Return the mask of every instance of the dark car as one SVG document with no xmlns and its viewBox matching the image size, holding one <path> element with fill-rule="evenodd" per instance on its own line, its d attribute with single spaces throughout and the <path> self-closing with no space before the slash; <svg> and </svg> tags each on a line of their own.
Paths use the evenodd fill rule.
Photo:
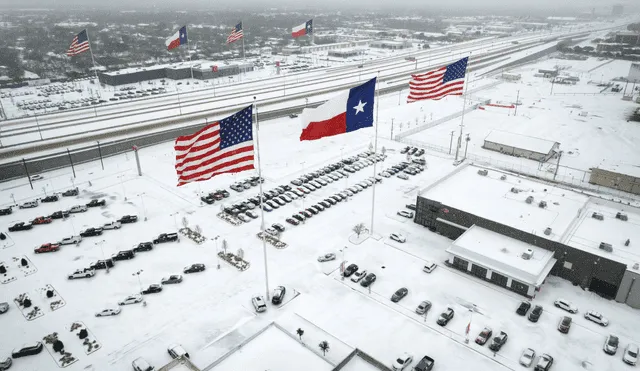
<svg viewBox="0 0 640 371">
<path fill-rule="evenodd" d="M 62 211 L 57 211 L 48 216 L 50 217 L 48 218 L 55 219 L 62 219 L 70 216 L 69 212 L 65 210 L 60 210 Z"/>
<path fill-rule="evenodd" d="M 485 327 L 479 334 L 476 338 L 475 341 L 478 345 L 483 345 L 491 338 L 492 334 L 492 329 Z"/>
<path fill-rule="evenodd" d="M 534 369 L 534 371 L 549 371 L 552 365 L 554 360 L 553 357 L 547 354 L 542 354 L 539 358 L 537 363 Z"/>
<path fill-rule="evenodd" d="M 276 223 L 272 225 L 272 229 L 273 228 L 279 232 L 283 232 L 285 231 L 285 227 L 282 225 L 278 223 Z"/>
<path fill-rule="evenodd" d="M 355 264 L 349 264 L 351 265 L 347 266 L 343 273 L 344 278 L 345 277 L 349 277 L 358 270 L 358 266 Z"/>
<path fill-rule="evenodd" d="M 43 344 L 40 342 L 38 342 L 32 345 L 26 345 L 20 348 L 16 349 L 13 350 L 12 354 L 12 358 L 18 358 L 26 356 L 35 355 L 40 353 L 43 349 Z"/>
<path fill-rule="evenodd" d="M 44 203 L 51 202 L 55 202 L 59 200 L 59 197 L 56 195 L 50 195 L 52 196 L 48 196 L 41 199 L 41 202 L 46 202 Z"/>
<path fill-rule="evenodd" d="M 527 301 L 522 301 L 516 311 L 516 312 L 518 315 L 525 316 L 530 308 L 531 307 L 531 303 Z"/>
<path fill-rule="evenodd" d="M 437 320 L 437 324 L 441 326 L 446 326 L 450 320 L 454 317 L 455 312 L 452 308 L 448 307 L 438 318 Z"/>
<path fill-rule="evenodd" d="M 106 206 L 106 200 L 104 199 L 100 200 L 96 199 L 94 199 L 85 205 L 88 207 Z"/>
<path fill-rule="evenodd" d="M 134 250 L 122 250 L 124 251 L 120 251 L 112 256 L 112 259 L 116 261 L 127 260 L 135 258 L 135 254 Z"/>
<path fill-rule="evenodd" d="M 434 359 L 430 357 L 425 355 L 417 364 L 414 368 L 413 371 L 431 371 L 433 368 L 435 362 Z"/>
<path fill-rule="evenodd" d="M 317 215 L 319 212 L 315 209 L 311 207 L 310 207 L 306 209 L 306 211 L 314 215 Z"/>
<path fill-rule="evenodd" d="M 286 293 L 286 288 L 283 286 L 277 286 L 273 293 L 272 300 L 272 304 L 277 305 L 281 304 Z"/>
<path fill-rule="evenodd" d="M 76 196 L 79 194 L 79 191 L 77 187 L 76 188 L 70 189 L 66 191 L 63 192 L 62 195 L 63 196 L 65 197 Z"/>
<path fill-rule="evenodd" d="M 569 332 L 571 326 L 572 320 L 572 318 L 567 316 L 563 316 L 565 317 L 562 317 L 557 327 L 560 332 L 565 334 Z"/>
<path fill-rule="evenodd" d="M 103 232 L 102 228 L 88 228 L 85 230 L 80 232 L 80 236 L 83 237 L 97 236 L 102 234 Z"/>
<path fill-rule="evenodd" d="M 174 241 L 178 241 L 178 237 L 177 233 L 161 233 L 157 238 L 153 240 L 153 243 L 156 244 Z"/>
<path fill-rule="evenodd" d="M 220 194 L 224 197 L 222 198 L 226 198 L 230 197 L 230 193 L 227 191 L 223 189 L 220 189 L 215 191 L 216 194 Z"/>
<path fill-rule="evenodd" d="M 214 200 L 219 201 L 223 199 L 224 199 L 224 195 L 221 193 L 213 193 L 211 194 L 214 199 Z"/>
<path fill-rule="evenodd" d="M 298 214 L 294 214 L 293 216 L 292 214 L 292 218 L 298 220 L 296 221 L 303 222 L 305 220 L 305 216 L 304 218 L 303 216 Z"/>
<path fill-rule="evenodd" d="M 174 284 L 181 283 L 183 279 L 182 275 L 171 275 L 167 277 L 166 277 L 161 280 L 161 282 L 163 285 L 168 284 Z"/>
<path fill-rule="evenodd" d="M 287 222 L 290 224 L 295 225 L 293 226 L 299 225 L 299 221 L 298 221 L 295 219 L 291 218 L 287 218 L 286 221 Z"/>
<path fill-rule="evenodd" d="M 215 198 L 213 194 L 209 194 L 201 197 L 201 201 L 202 201 L 210 205 L 215 203 Z"/>
<path fill-rule="evenodd" d="M 188 274 L 188 273 L 192 273 L 201 272 L 205 270 L 205 266 L 204 264 L 196 263 L 198 264 L 193 264 L 184 268 L 183 273 Z"/>
<path fill-rule="evenodd" d="M 141 242 L 134 248 L 133 249 L 134 252 L 151 251 L 153 248 L 153 243 L 151 242 Z"/>
<path fill-rule="evenodd" d="M 14 231 L 29 230 L 33 228 L 33 225 L 29 223 L 21 222 L 19 222 L 9 227 L 8 230 L 12 232 Z"/>
<path fill-rule="evenodd" d="M 118 219 L 117 221 L 123 224 L 132 223 L 133 223 L 137 222 L 138 218 L 136 215 L 125 215 Z"/>
<path fill-rule="evenodd" d="M 91 264 L 88 268 L 96 270 L 102 269 L 113 268 L 115 264 L 113 259 L 108 259 L 104 260 L 99 260 Z"/>
<path fill-rule="evenodd" d="M 508 336 L 504 331 L 501 331 L 500 334 L 492 339 L 492 342 L 489 347 L 492 351 L 496 352 L 500 350 L 505 343 L 507 342 Z"/>
<path fill-rule="evenodd" d="M 377 278 L 375 274 L 373 273 L 369 273 L 368 275 L 364 277 L 360 283 L 361 286 L 364 287 L 368 287 L 373 284 L 376 280 Z"/>
<path fill-rule="evenodd" d="M 537 322 L 543 312 L 543 307 L 537 304 L 529 314 L 528 316 L 528 320 L 532 322 Z"/>
<path fill-rule="evenodd" d="M 392 302 L 396 303 L 398 302 L 408 294 L 408 289 L 404 287 L 399 289 L 392 295 L 391 300 Z"/>
<path fill-rule="evenodd" d="M 9 208 L 0 209 L 0 215 L 7 215 L 12 214 L 12 207 L 7 207 Z"/>
<path fill-rule="evenodd" d="M 146 289 L 141 292 L 141 293 L 146 295 L 147 294 L 158 293 L 162 291 L 162 285 L 160 284 L 152 284 Z"/>
</svg>

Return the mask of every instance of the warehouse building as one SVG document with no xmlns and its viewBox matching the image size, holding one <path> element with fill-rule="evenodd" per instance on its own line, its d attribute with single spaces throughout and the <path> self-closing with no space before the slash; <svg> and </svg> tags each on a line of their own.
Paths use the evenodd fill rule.
<svg viewBox="0 0 640 371">
<path fill-rule="evenodd" d="M 411 48 L 414 45 L 409 41 L 405 40 L 401 41 L 387 40 L 378 40 L 370 43 L 370 47 L 375 48 L 395 50 L 399 50 Z"/>
<path fill-rule="evenodd" d="M 423 190 L 417 196 L 414 222 L 455 241 L 449 251 L 451 255 L 449 262 L 455 267 L 452 257 L 467 261 L 467 271 L 472 264 L 490 270 L 489 264 L 501 275 L 508 278 L 518 274 L 522 277 L 522 268 L 505 259 L 496 262 L 495 254 L 489 254 L 493 261 L 487 261 L 487 257 L 467 254 L 465 259 L 455 243 L 472 228 L 478 227 L 508 237 L 507 250 L 520 251 L 528 245 L 550 252 L 554 261 L 549 273 L 569 281 L 604 297 L 618 300 L 636 308 L 640 308 L 640 285 L 634 282 L 640 273 L 638 266 L 640 255 L 634 253 L 630 241 L 640 241 L 640 228 L 635 228 L 640 222 L 640 213 L 638 209 L 589 197 L 583 194 L 496 170 L 477 167 L 468 164 L 457 168 L 454 172 Z M 494 282 L 510 290 L 523 293 L 525 288 L 508 286 L 506 280 L 497 276 Z M 516 281 L 536 287 L 531 276 L 528 282 Z M 541 256 L 541 251 L 531 248 L 534 256 Z M 477 249 L 481 250 L 490 242 L 483 242 Z M 491 281 L 494 273 L 482 279 Z M 487 252 L 496 248 L 485 248 Z M 466 244 L 466 250 L 472 249 Z"/>
<path fill-rule="evenodd" d="M 343 58 L 349 58 L 356 57 L 360 55 L 365 54 L 365 51 L 360 49 L 344 49 L 340 50 L 332 50 L 328 51 L 328 56 L 332 57 Z"/>
<path fill-rule="evenodd" d="M 544 139 L 517 134 L 503 131 L 493 130 L 487 136 L 484 141 L 483 148 L 489 150 L 495 151 L 517 157 L 523 157 L 541 162 L 546 162 L 556 154 L 559 150 L 560 143 Z"/>
<path fill-rule="evenodd" d="M 631 165 L 621 164 L 610 165 L 602 164 L 599 167 L 591 168 L 591 173 L 589 183 L 640 195 L 640 167 Z"/>
</svg>

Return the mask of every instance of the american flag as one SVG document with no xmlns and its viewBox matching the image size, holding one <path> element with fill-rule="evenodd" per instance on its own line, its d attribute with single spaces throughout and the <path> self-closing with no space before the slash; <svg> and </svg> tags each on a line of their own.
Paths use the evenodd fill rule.
<svg viewBox="0 0 640 371">
<path fill-rule="evenodd" d="M 75 36 L 73 40 L 66 53 L 70 57 L 75 56 L 84 52 L 90 49 L 88 36 L 86 30 L 83 30 Z"/>
<path fill-rule="evenodd" d="M 233 29 L 227 38 L 227 44 L 233 43 L 234 42 L 242 38 L 243 38 L 243 31 L 242 22 L 239 22 Z"/>
<path fill-rule="evenodd" d="M 463 91 L 465 74 L 468 62 L 468 57 L 466 57 L 450 65 L 433 70 L 423 74 L 416 75 L 412 75 L 412 79 L 410 82 L 410 90 L 407 102 L 409 103 L 421 100 L 431 99 L 438 100 L 448 95 L 462 95 Z"/>
<path fill-rule="evenodd" d="M 194 134 L 178 137 L 175 142 L 176 162 L 175 166 L 178 177 L 178 186 L 193 182 L 207 180 L 218 174 L 239 172 L 254 169 L 254 150 L 252 132 L 252 105 L 226 118 L 206 126 Z"/>
</svg>

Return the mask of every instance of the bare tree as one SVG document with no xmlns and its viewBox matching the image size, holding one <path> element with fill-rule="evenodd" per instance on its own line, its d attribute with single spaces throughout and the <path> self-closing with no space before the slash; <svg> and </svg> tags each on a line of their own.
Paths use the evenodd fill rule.
<svg viewBox="0 0 640 371">
<path fill-rule="evenodd" d="M 244 250 L 241 248 L 240 247 L 237 251 L 236 255 L 241 259 L 245 258 L 244 257 Z"/>
<path fill-rule="evenodd" d="M 226 255 L 226 251 L 228 246 L 226 239 L 223 239 L 222 242 L 222 248 L 224 252 L 225 256 Z"/>
<path fill-rule="evenodd" d="M 202 230 L 200 226 L 198 225 L 196 225 L 195 228 L 195 232 L 199 234 L 202 234 Z"/>
<path fill-rule="evenodd" d="M 354 226 L 352 230 L 356 233 L 358 238 L 359 238 L 360 235 L 366 231 L 367 231 L 367 229 L 364 223 L 360 223 L 355 226 Z"/>
<path fill-rule="evenodd" d="M 330 350 L 330 348 L 329 344 L 326 340 L 319 343 L 319 348 L 323 351 L 323 355 L 327 356 L 326 355 L 326 352 Z"/>
<path fill-rule="evenodd" d="M 372 152 L 374 148 L 373 145 L 373 144 L 374 143 L 370 142 L 368 147 L 369 151 L 370 151 Z"/>
<path fill-rule="evenodd" d="M 182 220 L 182 224 L 184 228 L 187 228 L 188 226 L 188 218 L 187 220 L 186 216 L 183 216 Z"/>
<path fill-rule="evenodd" d="M 386 152 L 386 148 L 384 145 L 381 149 L 381 153 L 383 156 Z"/>
<path fill-rule="evenodd" d="M 300 341 L 302 341 L 301 338 L 303 336 L 304 332 L 305 331 L 300 328 L 298 328 L 296 332 L 300 339 Z"/>
</svg>

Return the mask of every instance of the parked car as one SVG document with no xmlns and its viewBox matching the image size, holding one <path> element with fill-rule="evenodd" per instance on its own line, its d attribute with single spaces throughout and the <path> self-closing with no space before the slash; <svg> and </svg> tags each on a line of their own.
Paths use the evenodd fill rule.
<svg viewBox="0 0 640 371">
<path fill-rule="evenodd" d="M 255 310 L 259 313 L 263 312 L 267 310 L 267 307 L 265 302 L 262 296 L 254 296 L 252 299 L 252 304 Z"/>
<path fill-rule="evenodd" d="M 637 364 L 639 349 L 638 345 L 634 344 L 628 344 L 626 348 L 625 349 L 623 356 L 623 361 L 628 364 L 634 366 Z"/>
<path fill-rule="evenodd" d="M 174 241 L 178 241 L 178 234 L 176 233 L 161 233 L 157 238 L 153 240 L 153 243 L 156 244 Z"/>
<path fill-rule="evenodd" d="M 400 243 L 402 243 L 406 242 L 406 238 L 404 235 L 397 233 L 394 233 L 390 234 L 390 239 L 391 239 Z"/>
<path fill-rule="evenodd" d="M 529 314 L 528 316 L 528 320 L 532 322 L 537 322 L 543 312 L 543 307 L 537 304 Z"/>
<path fill-rule="evenodd" d="M 41 216 L 39 216 L 35 218 L 30 222 L 32 225 L 49 224 L 52 222 L 52 219 L 47 217 Z"/>
<path fill-rule="evenodd" d="M 80 236 L 82 237 L 86 237 L 97 236 L 101 235 L 103 232 L 102 228 L 96 228 L 90 227 L 92 228 L 88 228 L 80 232 Z"/>
<path fill-rule="evenodd" d="M 135 252 L 132 250 L 122 250 L 117 253 L 112 255 L 112 259 L 115 261 L 128 260 L 133 259 L 135 256 Z"/>
<path fill-rule="evenodd" d="M 56 195 L 50 195 L 45 197 L 40 200 L 42 202 L 48 203 L 49 202 L 55 202 L 59 200 L 59 197 Z"/>
<path fill-rule="evenodd" d="M 398 178 L 405 180 L 408 180 L 409 178 L 406 174 L 400 173 L 402 174 L 398 174 L 397 177 Z"/>
<path fill-rule="evenodd" d="M 572 321 L 571 317 L 565 316 L 563 316 L 559 322 L 557 328 L 559 332 L 565 333 L 565 334 L 569 332 L 571 325 Z"/>
<path fill-rule="evenodd" d="M 277 305 L 281 304 L 283 300 L 286 293 L 286 288 L 283 286 L 277 286 L 273 293 L 272 298 L 272 304 Z"/>
<path fill-rule="evenodd" d="M 57 211 L 48 216 L 50 217 L 48 218 L 55 219 L 63 219 L 69 217 L 70 214 L 69 211 L 65 210 L 60 210 L 62 211 Z"/>
<path fill-rule="evenodd" d="M 318 262 L 324 262 L 331 261 L 336 259 L 336 255 L 333 253 L 329 253 L 318 257 Z"/>
<path fill-rule="evenodd" d="M 617 336 L 613 335 L 608 335 L 606 339 L 605 340 L 603 347 L 604 352 L 610 355 L 612 355 L 616 354 L 619 344 L 619 339 Z"/>
<path fill-rule="evenodd" d="M 12 354 L 12 358 L 17 359 L 15 358 L 20 358 L 26 356 L 35 355 L 40 353 L 43 349 L 43 344 L 39 341 L 34 344 L 23 345 L 22 347 L 13 350 Z"/>
<path fill-rule="evenodd" d="M 38 206 L 38 201 L 28 201 L 24 203 L 19 205 L 19 208 L 22 209 L 30 208 L 34 208 Z"/>
<path fill-rule="evenodd" d="M 422 301 L 417 307 L 415 311 L 417 314 L 422 315 L 426 315 L 431 308 L 432 305 L 430 301 L 424 300 L 426 301 Z"/>
<path fill-rule="evenodd" d="M 350 265 L 345 268 L 347 269 L 344 269 L 343 276 L 345 277 L 349 277 L 358 270 L 358 266 L 355 264 L 350 264 Z"/>
<path fill-rule="evenodd" d="M 454 311 L 451 307 L 448 307 L 445 311 L 441 313 L 437 320 L 437 324 L 441 326 L 446 326 L 450 320 L 454 317 L 455 312 Z"/>
<path fill-rule="evenodd" d="M 504 331 L 500 331 L 500 334 L 492 339 L 492 341 L 489 347 L 492 351 L 496 352 L 500 350 L 508 340 L 508 335 Z"/>
<path fill-rule="evenodd" d="M 85 212 L 88 210 L 87 206 L 83 205 L 77 205 L 73 206 L 68 210 L 70 214 L 71 213 L 76 213 Z"/>
<path fill-rule="evenodd" d="M 397 212 L 397 215 L 407 218 L 413 218 L 414 215 L 413 212 L 405 211 L 406 210 L 402 210 Z"/>
<path fill-rule="evenodd" d="M 134 252 L 151 251 L 153 248 L 153 243 L 151 242 L 141 242 L 135 247 L 133 249 Z"/>
<path fill-rule="evenodd" d="M 539 358 L 537 363 L 534 369 L 534 371 L 549 371 L 552 365 L 554 360 L 553 357 L 545 353 L 543 353 Z"/>
<path fill-rule="evenodd" d="M 161 281 L 162 286 L 163 285 L 170 284 L 176 284 L 181 283 L 183 279 L 182 275 L 178 275 L 180 274 L 176 275 L 171 275 L 167 277 L 163 277 Z"/>
<path fill-rule="evenodd" d="M 63 238 L 62 240 L 58 242 L 58 244 L 63 245 L 78 244 L 82 241 L 82 237 L 78 235 L 79 236 L 71 236 Z"/>
<path fill-rule="evenodd" d="M 0 305 L 0 314 L 2 314 L 6 313 L 9 309 L 10 306 L 9 305 L 7 302 L 1 302 Z"/>
<path fill-rule="evenodd" d="M 272 225 L 272 228 L 278 231 L 279 232 L 283 232 L 285 231 L 285 227 L 282 224 L 276 223 Z"/>
<path fill-rule="evenodd" d="M 45 243 L 40 246 L 35 248 L 34 251 L 36 253 L 41 253 L 54 252 L 59 250 L 60 249 L 60 245 L 59 244 Z"/>
<path fill-rule="evenodd" d="M 9 231 L 11 232 L 16 231 L 29 230 L 33 228 L 33 226 L 31 223 L 19 222 L 18 222 L 8 228 Z"/>
<path fill-rule="evenodd" d="M 531 307 L 531 303 L 528 301 L 522 301 L 516 311 L 517 314 L 523 316 L 525 316 L 530 308 Z"/>
<path fill-rule="evenodd" d="M 140 303 L 144 300 L 143 299 L 142 295 L 138 294 L 134 294 L 136 295 L 131 295 L 127 297 L 123 300 L 117 303 L 121 306 Z"/>
<path fill-rule="evenodd" d="M 533 362 L 535 358 L 536 352 L 531 348 L 527 348 L 523 350 L 519 359 L 519 363 L 523 366 L 528 368 L 529 367 L 530 367 Z"/>
<path fill-rule="evenodd" d="M 417 364 L 414 368 L 413 371 L 431 371 L 433 368 L 435 362 L 434 359 L 430 357 L 425 355 Z"/>
<path fill-rule="evenodd" d="M 394 362 L 392 365 L 392 369 L 395 371 L 400 371 L 404 370 L 412 363 L 413 359 L 409 354 L 405 353 L 404 353 L 398 357 Z"/>
<path fill-rule="evenodd" d="M 107 223 L 103 225 L 102 229 L 105 230 L 116 230 L 120 228 L 121 227 L 121 223 L 117 221 L 112 221 L 114 222 Z"/>
<path fill-rule="evenodd" d="M 104 260 L 99 260 L 91 264 L 90 264 L 89 268 L 97 270 L 102 269 L 113 268 L 115 265 L 114 260 L 110 259 L 106 259 Z"/>
<path fill-rule="evenodd" d="M 373 284 L 376 280 L 377 278 L 375 274 L 373 273 L 369 273 L 360 283 L 361 286 L 364 287 L 368 287 Z"/>
<path fill-rule="evenodd" d="M 77 196 L 79 193 L 79 191 L 77 187 L 76 188 L 70 189 L 62 193 L 62 196 L 66 197 Z"/>
<path fill-rule="evenodd" d="M 586 319 L 596 323 L 604 327 L 608 326 L 609 322 L 609 320 L 604 317 L 601 313 L 592 310 L 587 312 L 586 312 L 584 316 L 585 318 Z"/>
<path fill-rule="evenodd" d="M 148 363 L 144 358 L 140 357 L 139 357 L 133 360 L 132 362 L 132 366 L 134 371 L 155 371 L 155 368 Z"/>
<path fill-rule="evenodd" d="M 245 214 L 251 218 L 253 219 L 257 219 L 258 217 L 258 215 L 254 212 L 250 211 L 246 211 Z"/>
<path fill-rule="evenodd" d="M 408 289 L 404 287 L 403 287 L 394 292 L 394 293 L 391 298 L 391 301 L 395 303 L 399 302 L 402 299 L 408 294 Z"/>
<path fill-rule="evenodd" d="M 434 270 L 435 270 L 437 266 L 435 263 L 428 261 L 426 261 L 424 266 L 423 268 L 423 272 L 430 273 Z"/>
<path fill-rule="evenodd" d="M 286 221 L 287 222 L 290 224 L 294 225 L 295 226 L 299 225 L 299 221 L 298 221 L 295 219 L 291 218 L 287 218 Z"/>
<path fill-rule="evenodd" d="M 167 350 L 170 356 L 174 359 L 176 359 L 182 357 L 188 358 L 190 357 L 188 353 L 181 345 L 177 344 L 173 344 L 169 346 Z"/>
<path fill-rule="evenodd" d="M 187 274 L 192 273 L 201 272 L 205 270 L 205 265 L 200 263 L 195 263 L 197 264 L 193 264 L 184 268 L 183 273 Z"/>
<path fill-rule="evenodd" d="M 160 284 L 151 284 L 148 288 L 143 290 L 143 291 L 140 293 L 144 295 L 149 294 L 158 293 L 162 291 L 162 285 Z"/>
<path fill-rule="evenodd" d="M 491 338 L 492 334 L 492 329 L 488 327 L 484 327 L 484 328 L 475 339 L 475 343 L 479 345 L 485 345 L 487 341 Z"/>
<path fill-rule="evenodd" d="M 351 281 L 357 283 L 359 282 L 366 276 L 367 272 L 367 271 L 363 269 L 364 270 L 359 270 L 354 273 L 351 278 Z"/>
<path fill-rule="evenodd" d="M 116 220 L 122 224 L 133 223 L 137 222 L 138 219 L 136 215 L 125 215 L 120 218 L 120 219 Z"/>
<path fill-rule="evenodd" d="M 203 196 L 201 196 L 200 200 L 210 205 L 215 203 L 216 199 L 215 200 L 215 196 L 211 193 L 208 194 Z"/>
<path fill-rule="evenodd" d="M 68 279 L 72 279 L 87 278 L 93 277 L 95 274 L 95 270 L 90 268 L 85 268 L 83 269 L 78 269 L 72 273 L 68 275 Z"/>
<path fill-rule="evenodd" d="M 0 371 L 4 371 L 9 369 L 11 367 L 12 363 L 12 358 L 8 357 L 4 359 L 5 360 L 0 359 Z"/>
<path fill-rule="evenodd" d="M 8 207 L 6 208 L 0 209 L 0 215 L 7 215 L 12 214 L 12 207 Z"/>
<path fill-rule="evenodd" d="M 101 311 L 96 313 L 95 316 L 98 317 L 109 316 L 113 316 L 117 315 L 121 313 L 121 309 L 118 307 L 116 308 L 111 308 L 105 309 Z"/>
<path fill-rule="evenodd" d="M 572 303 L 564 299 L 557 299 L 554 303 L 555 306 L 566 311 L 574 314 L 578 312 L 578 308 Z"/>
<path fill-rule="evenodd" d="M 97 199 L 93 199 L 88 203 L 85 205 L 88 207 L 106 206 L 106 200 L 104 199 L 99 200 Z"/>
</svg>

